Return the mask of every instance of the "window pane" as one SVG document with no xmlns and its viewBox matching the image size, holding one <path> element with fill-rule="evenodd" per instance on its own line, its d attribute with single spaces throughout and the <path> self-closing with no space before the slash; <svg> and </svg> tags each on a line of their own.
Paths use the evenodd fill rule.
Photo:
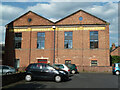
<svg viewBox="0 0 120 90">
<path fill-rule="evenodd" d="M 72 40 L 69 40 L 68 48 L 72 48 Z"/>
<path fill-rule="evenodd" d="M 120 64 L 117 65 L 120 67 Z"/>
<path fill-rule="evenodd" d="M 91 62 L 91 66 L 97 66 L 97 60 L 92 60 Z"/>
<path fill-rule="evenodd" d="M 20 64 L 19 66 L 20 62 L 19 59 L 15 59 L 14 64 L 15 62 L 15 66 L 13 67 L 18 68 L 19 68 Z"/>
<path fill-rule="evenodd" d="M 3 69 L 10 69 L 8 67 L 4 66 L 3 65 Z"/>
<path fill-rule="evenodd" d="M 15 33 L 15 37 L 22 37 L 22 34 L 20 33 Z"/>
<path fill-rule="evenodd" d="M 72 40 L 72 36 L 67 36 L 66 35 L 65 40 Z"/>
<path fill-rule="evenodd" d="M 37 48 L 40 48 L 40 43 L 37 43 Z"/>
<path fill-rule="evenodd" d="M 50 66 L 46 66 L 46 69 L 51 70 L 55 69 L 54 68 Z"/>
<path fill-rule="evenodd" d="M 63 33 L 65 34 L 64 44 L 64 48 L 72 48 L 72 32 L 67 32 Z"/>
<path fill-rule="evenodd" d="M 15 42 L 15 48 L 21 48 L 21 43 L 22 37 L 22 33 L 15 33 L 15 38 L 14 36 Z"/>
<path fill-rule="evenodd" d="M 69 41 L 65 40 L 64 45 L 65 48 L 68 48 L 68 42 Z"/>
<path fill-rule="evenodd" d="M 94 42 L 94 48 L 98 48 L 98 42 Z"/>
<path fill-rule="evenodd" d="M 21 48 L 21 41 L 16 41 L 15 46 L 15 48 Z"/>
<path fill-rule="evenodd" d="M 91 49 L 98 48 L 98 31 L 90 31 L 90 47 Z"/>
<path fill-rule="evenodd" d="M 59 68 L 64 68 L 64 66 L 62 65 L 60 65 Z"/>
<path fill-rule="evenodd" d="M 90 40 L 98 40 L 98 31 L 91 31 L 90 34 Z"/>
<path fill-rule="evenodd" d="M 93 42 L 90 42 L 90 48 L 94 48 L 94 46 Z"/>
<path fill-rule="evenodd" d="M 37 36 L 40 37 L 45 37 L 45 32 L 41 32 L 37 33 Z"/>
<path fill-rule="evenodd" d="M 37 33 L 37 48 L 42 49 L 44 49 L 45 45 L 45 33 L 44 32 L 41 32 Z"/>
<path fill-rule="evenodd" d="M 90 41 L 90 48 L 93 49 L 98 48 L 98 40 L 97 42 L 95 41 Z"/>
<path fill-rule="evenodd" d="M 42 65 L 38 64 L 37 64 L 35 69 L 42 69 L 43 68 Z"/>
<path fill-rule="evenodd" d="M 71 60 L 65 60 L 65 64 L 71 64 Z"/>
<path fill-rule="evenodd" d="M 42 42 L 41 43 L 41 49 L 44 49 L 45 44 L 44 46 L 44 44 L 46 43 Z"/>
</svg>

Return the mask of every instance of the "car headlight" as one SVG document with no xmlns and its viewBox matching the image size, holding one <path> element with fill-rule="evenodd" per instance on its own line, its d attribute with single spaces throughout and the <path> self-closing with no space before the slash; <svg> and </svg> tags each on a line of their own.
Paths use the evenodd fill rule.
<svg viewBox="0 0 120 90">
<path fill-rule="evenodd" d="M 60 71 L 60 73 L 67 74 L 63 71 Z"/>
</svg>

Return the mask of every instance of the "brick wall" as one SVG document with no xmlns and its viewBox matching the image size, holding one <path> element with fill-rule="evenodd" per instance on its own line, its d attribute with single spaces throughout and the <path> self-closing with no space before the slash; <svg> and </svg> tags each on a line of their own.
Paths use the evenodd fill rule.
<svg viewBox="0 0 120 90">
<path fill-rule="evenodd" d="M 25 26 L 24 28 L 31 28 L 26 26 L 30 26 L 33 28 L 32 26 L 36 26 L 36 28 L 42 26 L 51 27 L 54 25 L 56 25 L 56 27 L 65 27 L 66 24 L 66 27 L 73 26 L 71 27 L 77 27 L 77 26 L 75 26 L 77 23 L 78 27 L 84 24 L 85 25 L 91 24 L 90 26 L 92 27 L 101 25 L 105 26 L 105 30 L 99 30 L 98 32 L 99 44 L 99 48 L 97 49 L 90 49 L 90 39 L 89 41 L 90 30 L 84 30 L 74 31 L 73 29 L 73 48 L 71 49 L 64 49 L 64 32 L 66 31 L 56 31 L 55 40 L 56 41 L 55 46 L 55 57 L 56 63 L 65 63 L 65 60 L 71 60 L 73 64 L 74 63 L 79 66 L 90 66 L 91 60 L 98 60 L 98 66 L 110 66 L 109 55 L 109 25 L 106 25 L 105 22 L 86 13 L 82 11 L 80 11 L 76 13 L 56 23 L 52 23 L 52 22 L 37 15 L 31 12 L 28 13 L 13 22 L 14 23 L 9 24 L 7 28 L 6 27 L 6 32 L 5 51 L 5 59 L 4 64 L 8 64 L 9 65 L 14 66 L 14 59 L 20 59 L 20 68 L 25 67 L 30 63 L 34 63 L 38 62 L 37 59 L 38 58 L 47 58 L 48 61 L 50 61 L 50 64 L 53 64 L 54 46 L 54 32 L 52 31 L 45 31 L 45 49 L 37 49 L 37 33 L 36 31 L 28 32 L 30 31 L 23 31 L 22 34 L 22 48 L 20 49 L 14 49 L 14 33 L 16 32 L 9 32 L 9 30 L 11 27 L 18 26 Z M 83 21 L 79 21 L 79 17 L 81 16 L 83 17 Z M 30 18 L 33 20 L 29 23 L 27 22 L 28 18 Z M 31 47 L 30 46 L 30 34 L 31 32 Z M 31 53 L 30 51 L 30 47 L 31 49 Z"/>
<path fill-rule="evenodd" d="M 81 67 L 83 66 L 78 66 L 77 68 L 79 72 L 107 72 L 112 73 L 112 67 L 110 66 L 106 67 L 108 66 L 101 66 L 93 67 L 87 66 Z"/>
<path fill-rule="evenodd" d="M 56 32 L 58 33 L 56 37 L 56 41 L 58 37 L 58 42 L 56 42 L 56 47 L 58 44 L 58 49 L 56 49 L 56 59 L 58 62 L 59 63 L 65 63 L 65 60 L 71 60 L 71 62 L 82 66 L 90 66 L 91 59 L 92 61 L 94 59 L 98 60 L 98 66 L 108 66 L 110 65 L 109 60 L 109 50 L 108 45 L 107 45 L 109 41 L 108 40 L 107 36 L 106 35 L 107 31 L 103 30 L 102 32 L 102 30 L 98 31 L 99 35 L 99 48 L 97 49 L 90 49 L 90 38 L 89 33 L 90 31 L 89 30 L 85 31 L 73 31 L 73 48 L 71 49 L 64 49 L 64 32 L 66 31 L 60 31 Z"/>
<path fill-rule="evenodd" d="M 37 15 L 34 13 L 30 11 L 30 12 L 27 13 L 18 19 L 13 23 L 13 26 L 24 26 L 33 25 L 31 26 L 36 25 L 34 26 L 39 25 L 52 25 L 54 24 L 50 21 L 38 15 Z M 29 24 L 28 19 L 29 18 L 33 19 L 32 20 Z"/>
<path fill-rule="evenodd" d="M 95 24 L 93 25 L 100 24 L 105 24 L 105 22 L 97 18 L 96 18 L 89 14 L 81 10 L 77 12 L 64 19 L 63 19 L 56 23 L 58 25 L 65 25 L 78 24 L 82 24 L 80 25 L 84 24 L 82 25 L 87 24 Z M 79 17 L 83 17 L 83 20 L 81 21 L 80 22 Z"/>
</svg>

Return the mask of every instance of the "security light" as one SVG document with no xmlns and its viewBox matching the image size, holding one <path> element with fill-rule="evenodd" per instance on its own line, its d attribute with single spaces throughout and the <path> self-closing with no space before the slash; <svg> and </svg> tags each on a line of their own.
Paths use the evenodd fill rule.
<svg viewBox="0 0 120 90">
<path fill-rule="evenodd" d="M 57 27 L 53 26 L 51 27 L 54 29 Z"/>
</svg>

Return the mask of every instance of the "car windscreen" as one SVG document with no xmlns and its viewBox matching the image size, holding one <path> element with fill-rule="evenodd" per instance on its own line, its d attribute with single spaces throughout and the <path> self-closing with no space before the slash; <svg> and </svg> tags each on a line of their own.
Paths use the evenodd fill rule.
<svg viewBox="0 0 120 90">
<path fill-rule="evenodd" d="M 60 69 L 60 68 L 54 65 L 52 67 L 56 69 Z"/>
<path fill-rule="evenodd" d="M 64 68 L 64 66 L 62 65 L 55 65 L 55 66 L 60 68 Z"/>
<path fill-rule="evenodd" d="M 3 66 L 2 69 L 9 69 L 9 67 L 5 66 Z"/>
</svg>

